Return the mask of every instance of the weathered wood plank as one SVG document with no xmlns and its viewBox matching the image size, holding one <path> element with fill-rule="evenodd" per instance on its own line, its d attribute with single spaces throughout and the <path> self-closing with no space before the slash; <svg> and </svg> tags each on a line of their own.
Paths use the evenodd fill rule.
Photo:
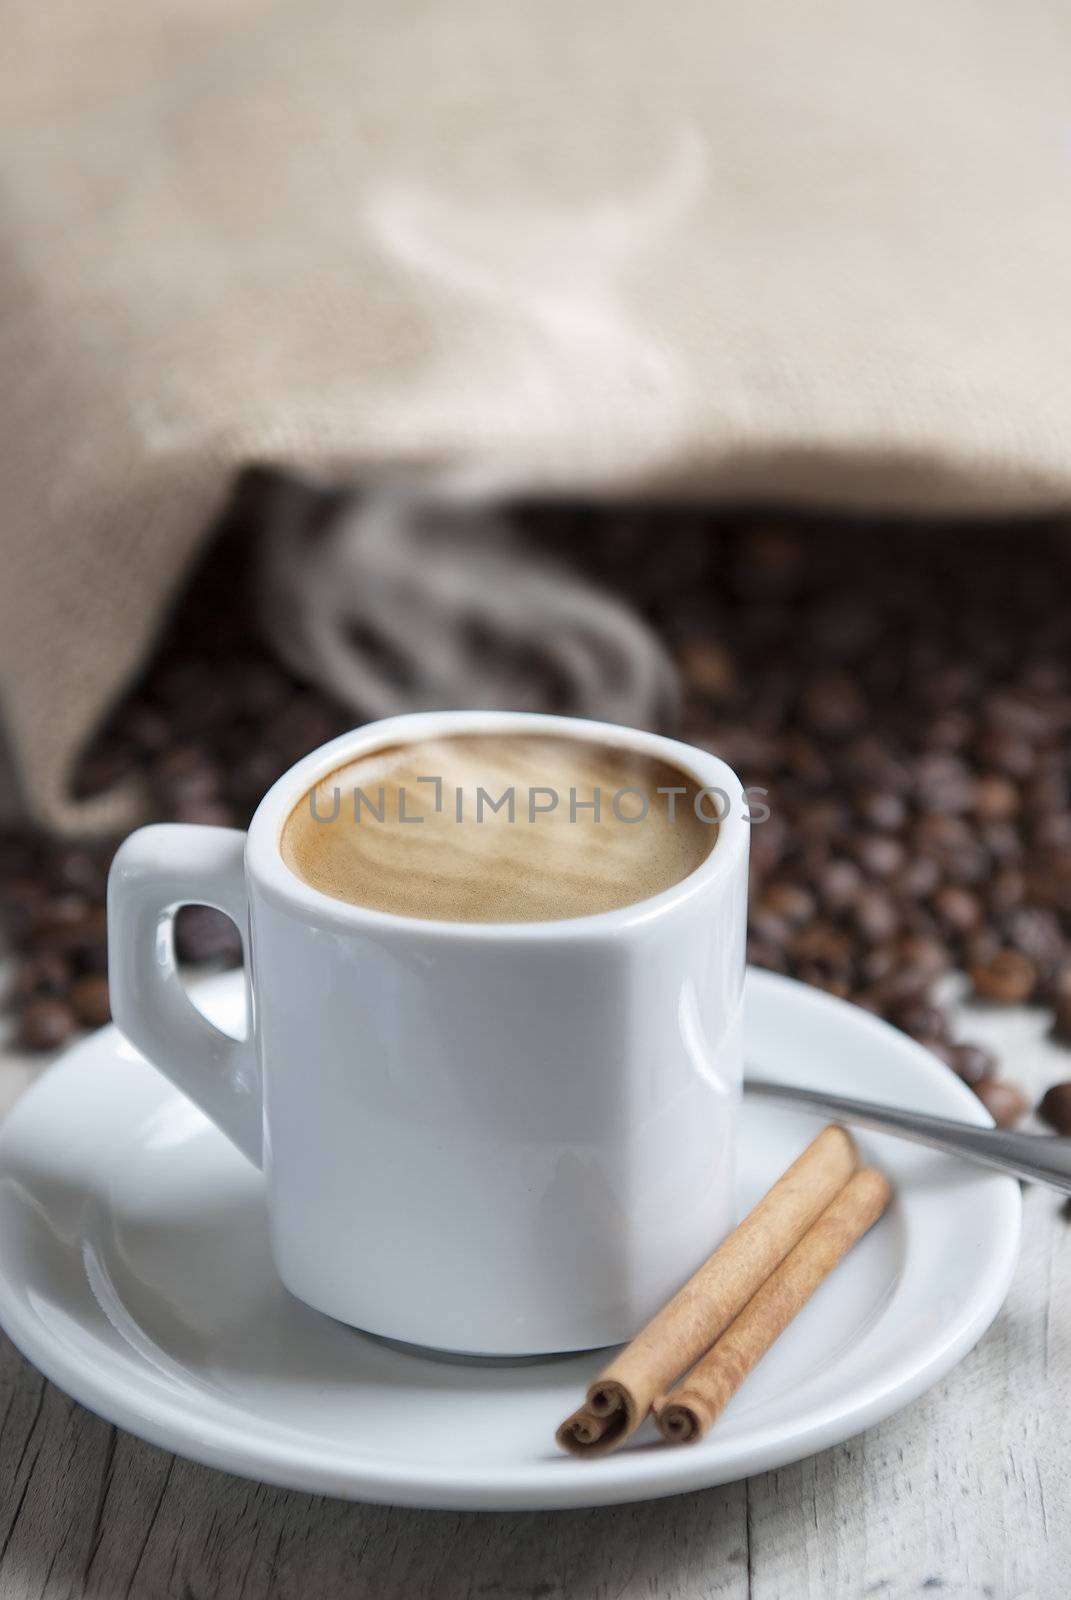
<svg viewBox="0 0 1071 1600">
<path fill-rule="evenodd" d="M 6 1600 L 131 1596 L 148 1600 L 261 1600 L 422 1600 L 468 1600 L 480 1596 L 517 1600 L 613 1600 L 619 1596 L 703 1596 L 740 1600 L 749 1592 L 745 1484 L 666 1501 L 597 1511 L 491 1515 L 421 1512 L 354 1505 L 271 1488 L 196 1466 L 116 1431 L 42 1384 L 6 1341 L 0 1357 L 0 1411 L 15 1397 L 0 1443 L 0 1480 L 6 1487 L 0 1514 L 0 1595 Z"/>
</svg>

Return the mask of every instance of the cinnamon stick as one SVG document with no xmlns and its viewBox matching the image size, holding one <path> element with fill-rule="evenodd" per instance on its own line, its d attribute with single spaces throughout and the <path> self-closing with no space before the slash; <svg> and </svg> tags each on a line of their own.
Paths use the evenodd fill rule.
<svg viewBox="0 0 1071 1600">
<path fill-rule="evenodd" d="M 858 1162 L 851 1136 L 839 1126 L 826 1127 L 687 1282 L 589 1387 L 586 1403 L 560 1425 L 556 1437 L 560 1447 L 580 1457 L 604 1454 L 624 1442 L 640 1425 L 654 1401 L 705 1353 L 848 1181 Z"/>
<path fill-rule="evenodd" d="M 836 1265 L 884 1212 L 891 1193 L 887 1179 L 874 1168 L 859 1170 L 757 1292 L 686 1379 L 667 1396 L 654 1402 L 656 1421 L 664 1439 L 671 1443 L 692 1443 L 702 1438 L 740 1385 Z"/>
</svg>

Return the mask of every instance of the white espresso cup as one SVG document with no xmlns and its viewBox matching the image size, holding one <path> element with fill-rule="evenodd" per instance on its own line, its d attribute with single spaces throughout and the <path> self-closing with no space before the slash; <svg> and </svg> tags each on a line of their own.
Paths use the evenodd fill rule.
<svg viewBox="0 0 1071 1600">
<path fill-rule="evenodd" d="M 111 1001 L 118 1028 L 263 1171 L 273 1255 L 282 1284 L 312 1307 L 376 1335 L 458 1353 L 515 1356 L 589 1348 L 628 1340 L 713 1248 L 733 1222 L 735 1135 L 740 1091 L 748 841 L 747 799 L 735 774 L 713 755 L 659 736 L 600 723 L 518 713 L 450 712 L 399 716 L 344 735 L 301 760 L 266 794 L 247 831 L 169 823 L 139 829 L 117 851 L 109 886 Z M 673 764 L 709 793 L 704 805 L 720 816 L 716 844 L 690 875 L 656 895 L 620 909 L 559 921 L 504 923 L 429 921 L 372 910 L 327 896 L 294 874 L 280 855 L 280 831 L 293 808 L 316 783 L 356 757 L 381 748 L 462 733 L 546 734 L 599 741 Z M 217 907 L 242 933 L 251 1024 L 239 1042 L 212 1026 L 190 1002 L 176 969 L 171 931 L 176 910 L 187 903 Z"/>
</svg>

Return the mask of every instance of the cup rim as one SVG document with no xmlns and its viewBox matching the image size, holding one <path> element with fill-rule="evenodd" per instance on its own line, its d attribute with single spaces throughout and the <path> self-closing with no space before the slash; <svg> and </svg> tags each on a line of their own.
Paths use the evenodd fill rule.
<svg viewBox="0 0 1071 1600">
<path fill-rule="evenodd" d="M 249 825 L 245 853 L 247 873 L 262 896 L 275 906 L 298 913 L 306 921 L 339 930 L 485 942 L 542 941 L 610 935 L 657 922 L 729 876 L 749 838 L 747 799 L 739 778 L 721 758 L 668 736 L 606 722 L 534 712 L 479 710 L 409 712 L 365 724 L 341 735 L 308 754 L 285 772 L 263 797 Z M 282 827 L 301 796 L 338 767 L 383 745 L 465 733 L 493 733 L 520 731 L 615 743 L 680 767 L 702 787 L 726 792 L 731 799 L 712 850 L 689 875 L 660 892 L 626 906 L 573 918 L 527 922 L 467 922 L 418 918 L 367 908 L 326 894 L 303 880 L 284 861 L 280 847 Z"/>
</svg>

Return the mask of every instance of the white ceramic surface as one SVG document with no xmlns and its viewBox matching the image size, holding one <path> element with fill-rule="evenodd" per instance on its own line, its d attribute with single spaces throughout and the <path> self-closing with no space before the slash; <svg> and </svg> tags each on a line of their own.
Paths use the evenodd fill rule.
<svg viewBox="0 0 1071 1600">
<path fill-rule="evenodd" d="M 1021 1200 L 1016 1182 L 885 1137 L 860 1135 L 863 1153 L 889 1171 L 898 1191 L 891 1211 L 833 1275 L 752 1375 L 705 1442 L 676 1450 L 653 1444 L 648 1425 L 630 1447 L 604 1460 L 578 1462 L 557 1452 L 552 1434 L 604 1359 L 598 1352 L 523 1365 L 461 1363 L 394 1348 L 320 1315 L 285 1292 L 272 1269 L 262 1176 L 110 1027 L 79 1045 L 28 1092 L 0 1128 L 0 1321 L 25 1354 L 66 1391 L 124 1428 L 211 1465 L 285 1485 L 358 1499 L 443 1508 L 547 1508 L 620 1502 L 704 1487 L 790 1462 L 841 1440 L 900 1408 L 946 1372 L 980 1337 L 1003 1300 L 1017 1257 Z M 969 1091 L 920 1047 L 866 1013 L 784 979 L 752 971 L 746 987 L 746 1056 L 762 1075 L 902 1103 L 984 1124 L 987 1117 Z M 738 1209 L 748 1207 L 811 1137 L 819 1124 L 801 1113 L 745 1102 L 741 1121 Z M 236 974 L 203 985 L 200 996 L 219 1024 L 240 1032 L 244 991 Z"/>
<path fill-rule="evenodd" d="M 343 736 L 300 762 L 265 796 L 248 831 L 170 825 L 142 829 L 123 844 L 109 886 L 112 1009 L 119 1028 L 265 1171 L 274 1260 L 284 1284 L 311 1305 L 379 1335 L 454 1351 L 507 1355 L 586 1349 L 631 1337 L 729 1225 L 739 1096 L 748 842 L 747 802 L 737 777 L 715 757 L 658 736 L 599 723 L 501 712 L 448 712 L 397 717 Z M 663 893 L 618 911 L 559 922 L 476 924 L 425 921 L 372 911 L 323 895 L 287 869 L 277 847 L 284 821 L 306 792 L 348 758 L 384 746 L 472 731 L 539 733 L 612 742 L 677 765 L 728 801 L 714 849 L 693 873 Z M 178 904 L 216 904 L 239 925 L 251 956 L 253 1031 L 249 1042 L 226 1040 L 190 1007 L 175 971 L 168 927 Z"/>
</svg>

